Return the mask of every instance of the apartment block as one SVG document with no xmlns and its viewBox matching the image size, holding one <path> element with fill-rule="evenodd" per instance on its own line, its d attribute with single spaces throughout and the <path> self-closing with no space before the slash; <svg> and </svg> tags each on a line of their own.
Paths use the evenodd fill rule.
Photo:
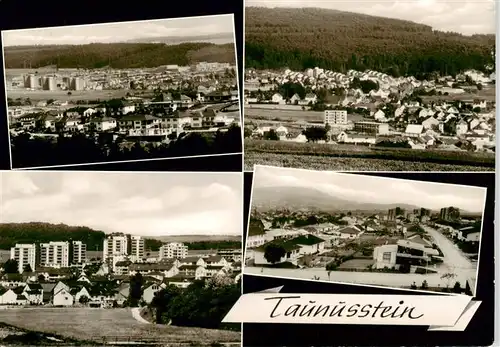
<svg viewBox="0 0 500 347">
<path fill-rule="evenodd" d="M 162 245 L 160 248 L 159 255 L 159 259 L 168 259 L 177 258 L 179 259 L 186 258 L 188 254 L 188 247 L 182 243 L 176 242 L 173 242 Z"/>
<path fill-rule="evenodd" d="M 81 264 L 86 262 L 86 257 L 87 245 L 85 244 L 81 241 L 73 241 L 72 244 L 73 248 L 72 253 L 72 263 L 75 264 Z"/>
<path fill-rule="evenodd" d="M 325 110 L 324 113 L 324 124 L 327 125 L 346 125 L 347 123 L 347 111 L 345 110 Z"/>
<path fill-rule="evenodd" d="M 45 267 L 49 267 L 60 268 L 69 266 L 69 242 L 63 241 L 58 241 L 56 242 L 52 241 L 48 243 L 40 243 L 40 265 Z"/>
<path fill-rule="evenodd" d="M 18 264 L 18 272 L 21 273 L 23 272 L 26 265 L 30 265 L 31 269 L 35 271 L 36 259 L 36 244 L 16 244 L 11 250 L 10 259 L 16 260 Z"/>
<path fill-rule="evenodd" d="M 144 258 L 145 248 L 145 239 L 140 236 L 131 236 L 130 241 L 131 242 L 130 249 L 130 255 L 129 253 L 130 259 L 134 262 L 139 262 Z"/>
</svg>

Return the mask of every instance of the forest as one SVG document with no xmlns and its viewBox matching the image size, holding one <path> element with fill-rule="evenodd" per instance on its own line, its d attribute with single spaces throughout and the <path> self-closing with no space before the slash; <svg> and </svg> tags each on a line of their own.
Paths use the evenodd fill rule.
<svg viewBox="0 0 500 347">
<path fill-rule="evenodd" d="M 318 8 L 304 8 L 303 9 L 246 7 L 245 40 L 246 67 L 260 69 L 278 69 L 287 68 L 296 71 L 317 67 L 345 73 L 350 69 L 362 71 L 370 69 L 386 73 L 396 77 L 413 75 L 418 78 L 436 72 L 442 75 L 454 75 L 466 69 L 476 69 L 482 71 L 492 71 L 494 67 L 495 35 L 477 35 L 467 36 L 456 33 L 433 30 L 430 26 L 400 20 Z"/>
<path fill-rule="evenodd" d="M 226 44 L 218 45 L 210 43 L 183 43 L 175 45 L 169 45 L 154 43 L 95 43 L 82 45 L 40 46 L 42 47 L 29 46 L 8 47 L 4 49 L 5 57 L 5 68 L 38 68 L 55 65 L 59 68 L 79 68 L 94 69 L 107 67 L 114 68 L 148 68 L 171 64 L 184 66 L 200 62 L 206 62 L 235 63 L 235 52 L 233 44 Z"/>
</svg>

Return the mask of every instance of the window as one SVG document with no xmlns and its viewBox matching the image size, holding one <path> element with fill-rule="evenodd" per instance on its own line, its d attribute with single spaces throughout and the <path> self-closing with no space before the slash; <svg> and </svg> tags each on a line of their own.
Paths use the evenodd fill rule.
<svg viewBox="0 0 500 347">
<path fill-rule="evenodd" d="M 391 252 L 384 252 L 383 255 L 383 261 L 390 262 L 391 260 Z"/>
</svg>

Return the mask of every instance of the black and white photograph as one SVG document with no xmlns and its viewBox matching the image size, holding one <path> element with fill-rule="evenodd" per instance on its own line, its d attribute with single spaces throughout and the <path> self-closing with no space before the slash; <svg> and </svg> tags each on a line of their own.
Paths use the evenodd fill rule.
<svg viewBox="0 0 500 347">
<path fill-rule="evenodd" d="M 5 71 L 5 84 L 11 160 L 11 168 L 40 168 L 129 161 L 221 155 L 242 153 L 242 137 L 236 52 L 234 14 L 126 22 L 2 31 L 2 48 Z"/>
<path fill-rule="evenodd" d="M 221 321 L 241 294 L 241 275 L 243 208 L 242 173 L 156 173 L 61 171 L 2 171 L 0 175 L 0 335 L 1 346 L 35 345 L 82 346 L 110 345 L 199 346 L 241 346 L 241 324 L 226 324 Z"/>
<path fill-rule="evenodd" d="M 483 217 L 487 188 L 352 174 L 262 166 L 255 166 L 251 200 L 251 210 L 247 236 L 244 270 L 245 274 L 384 287 L 421 291 L 475 295 Z"/>
<path fill-rule="evenodd" d="M 255 164 L 332 171 L 494 171 L 496 142 L 495 51 L 495 0 L 432 0 L 310 1 L 246 0 L 245 8 L 244 140 L 245 170 L 252 171 Z"/>
</svg>

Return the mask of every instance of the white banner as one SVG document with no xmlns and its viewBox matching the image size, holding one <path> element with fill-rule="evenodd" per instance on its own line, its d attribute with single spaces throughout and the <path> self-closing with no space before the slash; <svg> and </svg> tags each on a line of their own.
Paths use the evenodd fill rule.
<svg viewBox="0 0 500 347">
<path fill-rule="evenodd" d="M 260 292 L 242 295 L 225 317 L 223 322 L 244 323 L 283 323 L 306 324 L 345 324 L 368 325 L 404 325 L 429 326 L 429 331 L 464 331 L 480 305 L 480 301 L 471 301 L 472 297 L 464 295 L 384 295 L 334 294 L 280 294 L 281 286 Z"/>
</svg>

